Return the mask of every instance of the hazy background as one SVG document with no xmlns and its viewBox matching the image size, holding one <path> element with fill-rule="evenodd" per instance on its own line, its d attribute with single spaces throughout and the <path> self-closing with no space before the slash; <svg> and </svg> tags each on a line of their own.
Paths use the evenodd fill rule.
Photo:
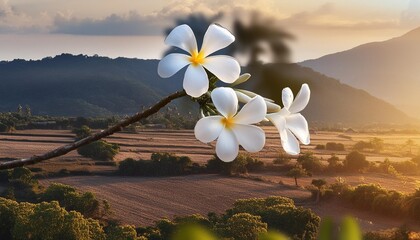
<svg viewBox="0 0 420 240">
<path fill-rule="evenodd" d="M 155 0 L 151 2 L 128 0 L 111 1 L 91 0 L 87 1 L 79 0 L 39 0 L 35 1 L 19 0 L 0 0 L 0 60 L 11 60 L 16 58 L 37 59 L 66 52 L 70 53 L 97 54 L 112 57 L 160 58 L 161 54 L 164 49 L 162 38 L 164 28 L 170 26 L 175 18 L 194 13 L 203 13 L 207 15 L 214 15 L 220 12 L 224 12 L 224 22 L 229 23 L 232 15 L 256 10 L 260 11 L 266 16 L 271 16 L 288 31 L 296 36 L 297 40 L 292 42 L 292 60 L 297 61 L 320 57 L 326 54 L 344 50 L 368 42 L 385 40 L 402 34 L 420 24 L 420 0 L 391 0 L 317 1 L 306 0 L 292 1 L 262 0 L 253 1 L 191 0 L 184 1 L 176 0 Z"/>
</svg>

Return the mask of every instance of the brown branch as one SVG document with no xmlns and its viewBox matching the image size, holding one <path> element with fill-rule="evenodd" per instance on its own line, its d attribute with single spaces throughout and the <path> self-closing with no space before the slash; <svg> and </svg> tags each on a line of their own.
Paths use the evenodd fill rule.
<svg viewBox="0 0 420 240">
<path fill-rule="evenodd" d="M 121 131 L 125 127 L 140 120 L 148 117 L 159 111 L 162 108 L 173 100 L 187 95 L 185 91 L 179 91 L 172 94 L 161 100 L 153 106 L 146 110 L 138 113 L 105 130 L 70 144 L 62 146 L 46 153 L 41 155 L 35 155 L 29 158 L 23 159 L 14 160 L 0 163 L 0 170 L 14 168 L 37 163 L 43 161 L 60 156 L 64 155 L 80 147 L 113 134 L 113 133 Z"/>
</svg>

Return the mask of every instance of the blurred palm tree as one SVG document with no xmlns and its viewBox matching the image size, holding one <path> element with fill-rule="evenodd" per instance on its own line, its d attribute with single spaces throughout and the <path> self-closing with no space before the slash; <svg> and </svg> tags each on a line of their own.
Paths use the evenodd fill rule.
<svg viewBox="0 0 420 240">
<path fill-rule="evenodd" d="M 287 45 L 287 40 L 293 40 L 294 36 L 287 32 L 277 25 L 276 25 L 274 20 L 267 18 L 261 16 L 258 12 L 254 12 L 251 16 L 250 21 L 247 23 L 242 19 L 237 18 L 234 22 L 233 27 L 233 31 L 236 38 L 234 45 L 234 52 L 245 53 L 248 57 L 248 66 L 259 64 L 262 55 L 267 54 L 267 50 L 264 49 L 264 45 L 268 45 L 271 55 L 270 62 L 282 63 L 289 62 L 290 53 L 290 49 Z"/>
</svg>

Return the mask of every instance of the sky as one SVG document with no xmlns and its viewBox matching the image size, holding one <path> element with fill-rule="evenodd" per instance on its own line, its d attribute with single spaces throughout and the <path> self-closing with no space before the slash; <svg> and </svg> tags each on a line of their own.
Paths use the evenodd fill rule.
<svg viewBox="0 0 420 240">
<path fill-rule="evenodd" d="M 25 59 L 40 59 L 47 56 L 53 56 L 64 52 L 69 53 L 107 56 L 111 57 L 160 58 L 166 47 L 163 42 L 165 29 L 174 25 L 174 19 L 200 13 L 210 16 L 224 13 L 220 23 L 229 29 L 233 16 L 245 16 L 253 11 L 258 11 L 290 33 L 297 38 L 289 43 L 292 50 L 292 61 L 299 61 L 316 58 L 332 53 L 349 49 L 361 44 L 376 41 L 382 41 L 399 36 L 415 28 L 420 26 L 420 0 L 341 0 L 329 1 L 297 0 L 292 1 L 278 0 L 245 0 L 241 1 L 217 0 L 123 0 L 114 1 L 107 0 L 0 0 L 0 60 Z"/>
</svg>

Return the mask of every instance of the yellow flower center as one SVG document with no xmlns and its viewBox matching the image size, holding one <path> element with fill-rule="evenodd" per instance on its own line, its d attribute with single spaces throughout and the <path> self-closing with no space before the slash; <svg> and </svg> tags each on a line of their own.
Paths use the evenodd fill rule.
<svg viewBox="0 0 420 240">
<path fill-rule="evenodd" d="M 189 62 L 190 60 L 191 64 L 195 66 L 203 64 L 205 59 L 203 51 L 197 52 L 198 51 L 193 51 L 190 58 L 189 57 Z"/>
<path fill-rule="evenodd" d="M 222 124 L 226 127 L 224 128 L 230 128 L 234 125 L 234 121 L 232 117 L 229 117 L 225 118 L 225 117 L 221 119 Z"/>
</svg>

